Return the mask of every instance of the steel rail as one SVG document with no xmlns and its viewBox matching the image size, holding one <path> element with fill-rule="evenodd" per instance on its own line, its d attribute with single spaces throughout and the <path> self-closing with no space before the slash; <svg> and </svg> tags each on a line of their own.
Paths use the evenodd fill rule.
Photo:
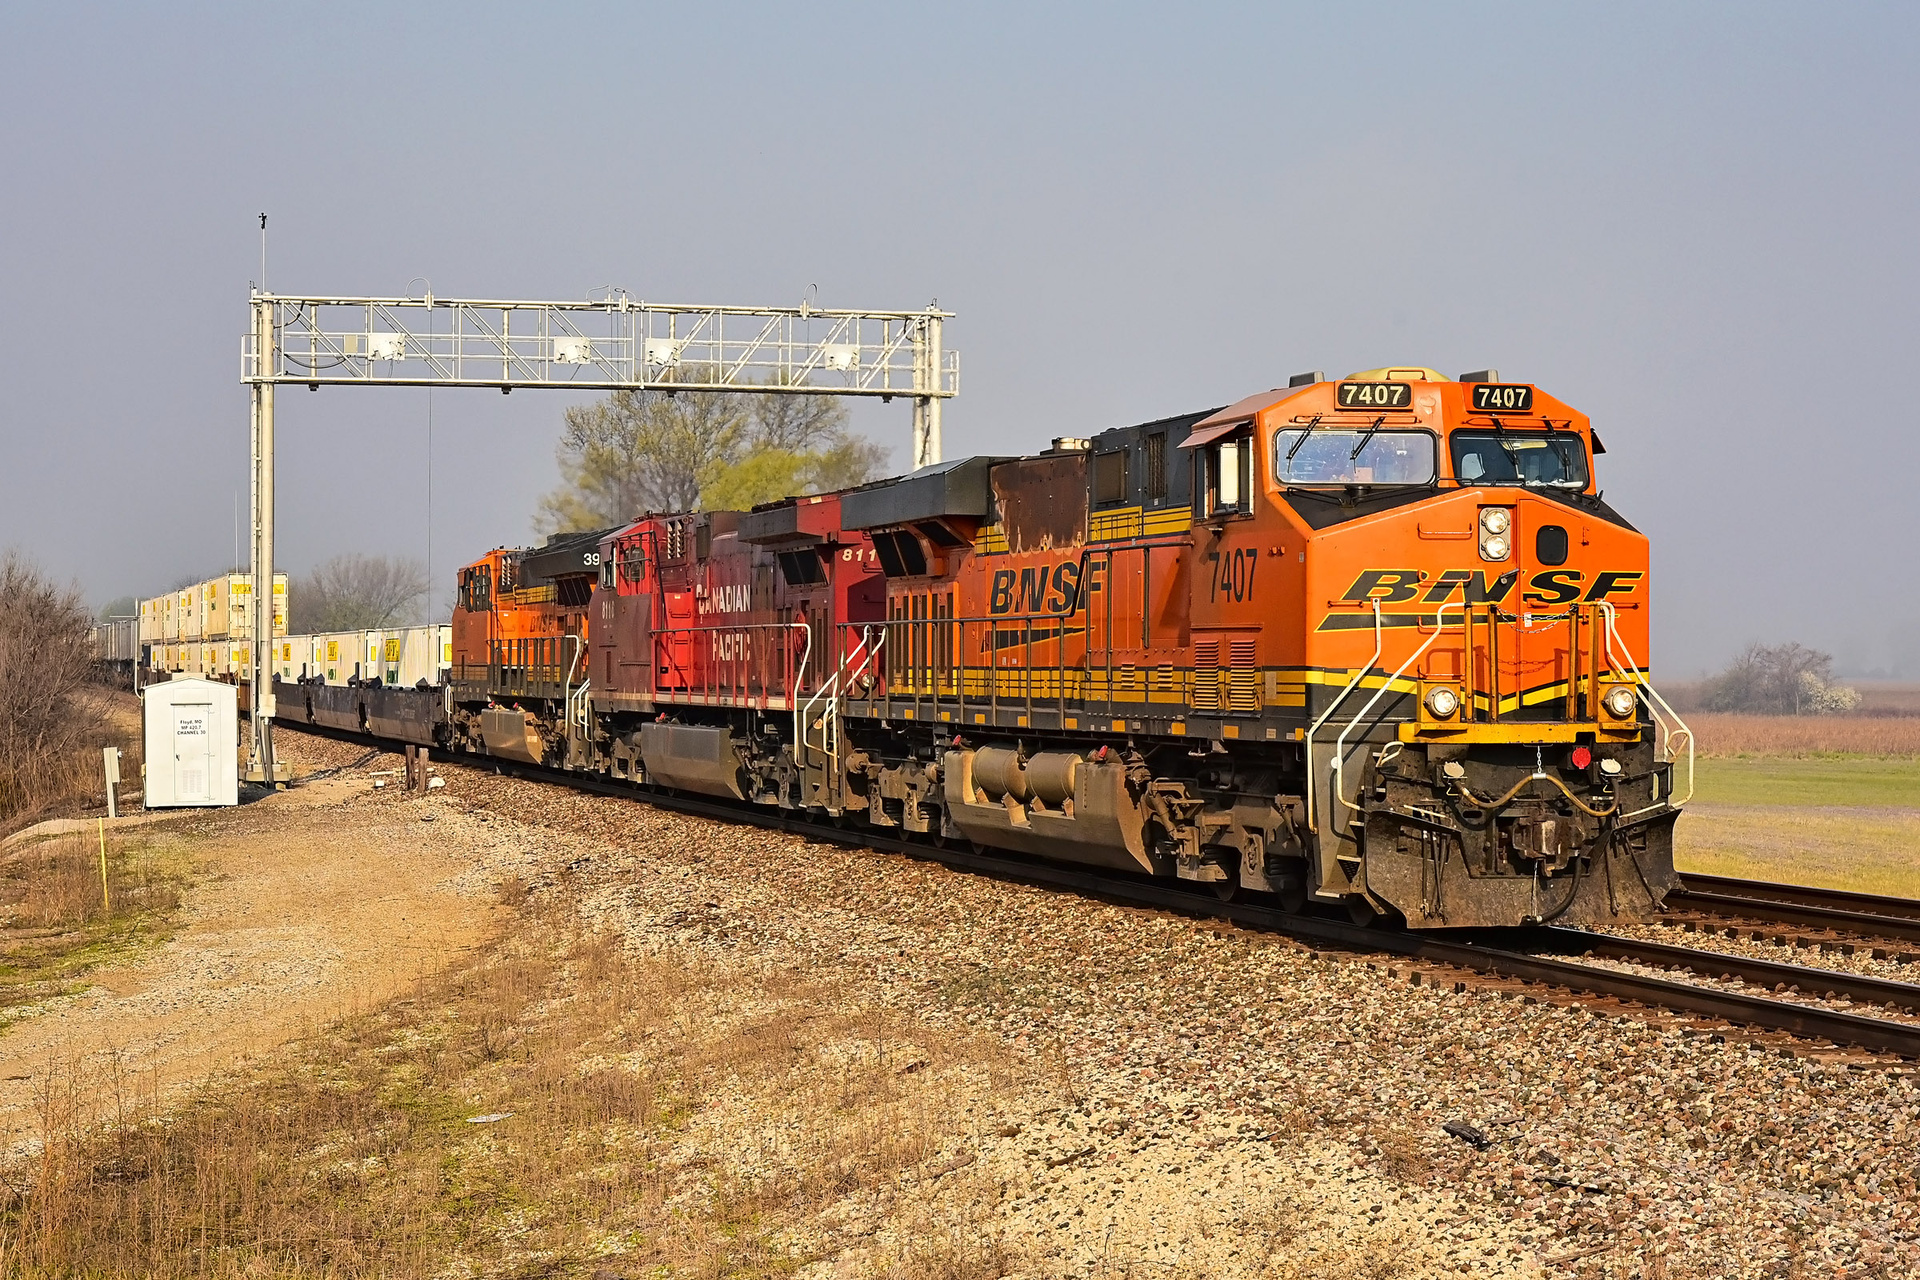
<svg viewBox="0 0 1920 1280">
<path fill-rule="evenodd" d="M 995 878 L 1044 885 L 1123 905 L 1161 909 L 1188 916 L 1221 919 L 1252 930 L 1277 933 L 1344 950 L 1383 953 L 1586 994 L 1631 1002 L 1908 1058 L 1920 1058 L 1920 1024 L 1901 1023 L 1619 971 L 1482 944 L 1366 926 L 1250 903 L 1221 901 L 1210 893 L 1183 890 L 1157 881 L 1055 863 L 1024 860 L 815 822 L 787 811 L 650 790 L 581 773 L 435 748 L 430 753 L 441 761 L 622 798 L 693 815 L 752 824 L 826 842 L 900 854 Z M 393 742 L 370 735 L 287 721 L 286 727 L 351 742 L 392 748 Z"/>
<path fill-rule="evenodd" d="M 1724 918 L 1761 920 L 1804 927 L 1910 942 L 1920 942 L 1920 921 L 1866 911 L 1858 911 L 1732 894 L 1704 892 L 1689 889 L 1668 895 L 1667 907 L 1674 910 L 1692 910 Z"/>
<path fill-rule="evenodd" d="M 1688 873 L 1683 876 L 1684 892 L 1706 894 L 1877 916 L 1920 922 L 1920 899 L 1886 896 L 1807 886 Z"/>
<path fill-rule="evenodd" d="M 1797 965 L 1705 949 L 1684 947 L 1568 928 L 1536 930 L 1543 947 L 1675 969 L 1687 968 L 1702 976 L 1774 985 L 1783 983 L 1799 987 L 1804 995 L 1842 996 L 1853 1000 L 1920 1011 L 1920 985 L 1823 968 Z"/>
</svg>

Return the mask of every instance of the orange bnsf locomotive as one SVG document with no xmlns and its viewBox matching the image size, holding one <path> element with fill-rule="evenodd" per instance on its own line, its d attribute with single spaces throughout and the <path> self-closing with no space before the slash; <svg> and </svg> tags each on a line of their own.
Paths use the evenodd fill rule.
<svg viewBox="0 0 1920 1280">
<path fill-rule="evenodd" d="M 452 666 L 436 736 L 451 748 L 830 816 L 839 823 L 1273 895 L 1292 910 L 1317 902 L 1422 928 L 1642 921 L 1674 886 L 1671 827 L 1691 785 L 1688 734 L 1648 683 L 1648 541 L 1600 498 L 1591 460 L 1601 449 L 1586 417 L 1533 386 L 1390 367 L 1331 381 L 1312 374 L 1226 407 L 1057 441 L 1037 457 L 964 459 L 857 489 L 734 512 L 664 514 L 526 551 L 499 551 L 462 571 Z"/>
</svg>

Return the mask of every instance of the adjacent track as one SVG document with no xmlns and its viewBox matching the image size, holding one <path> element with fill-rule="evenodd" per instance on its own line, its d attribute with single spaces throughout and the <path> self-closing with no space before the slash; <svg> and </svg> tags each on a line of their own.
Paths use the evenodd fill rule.
<svg viewBox="0 0 1920 1280">
<path fill-rule="evenodd" d="M 1246 928 L 1279 933 L 1342 950 L 1395 955 L 1505 978 L 1723 1020 L 1727 1022 L 1920 1059 L 1920 1026 L 1598 967 L 1487 943 L 1369 927 L 1248 902 L 1231 902 L 1156 880 L 913 841 L 868 830 L 853 831 L 778 810 L 648 790 L 583 774 L 435 750 L 437 760 L 643 802 L 680 812 L 793 833 L 822 841 L 897 853 L 983 875 L 1044 885 L 1119 903 L 1229 921 Z M 1645 959 L 1655 946 L 1568 929 L 1513 931 L 1500 941 L 1553 949 L 1595 950 L 1614 943 L 1633 951 L 1622 959 Z M 389 750 L 397 744 L 367 735 L 281 721 L 280 727 Z M 1817 973 L 1819 990 L 1838 990 L 1849 975 L 1786 966 L 1768 967 L 1796 975 L 1754 980 L 1800 982 Z M 1735 963 L 1752 966 L 1768 963 L 1679 948 L 1666 949 L 1700 959 L 1693 967 L 1731 973 Z"/>
<path fill-rule="evenodd" d="M 1915 900 L 1747 880 L 1687 874 L 1683 878 L 1684 890 L 1669 896 L 1668 906 L 1726 918 L 1763 920 L 1805 928 L 1920 943 L 1920 900 Z"/>
<path fill-rule="evenodd" d="M 1568 951 L 1676 970 L 1687 969 L 1699 975 L 1774 987 L 1782 985 L 1799 988 L 1803 994 L 1842 998 L 1864 1003 L 1920 1011 L 1920 986 L 1832 969 L 1793 965 L 1712 950 L 1683 947 L 1568 929 L 1535 930 L 1541 949 Z"/>
</svg>

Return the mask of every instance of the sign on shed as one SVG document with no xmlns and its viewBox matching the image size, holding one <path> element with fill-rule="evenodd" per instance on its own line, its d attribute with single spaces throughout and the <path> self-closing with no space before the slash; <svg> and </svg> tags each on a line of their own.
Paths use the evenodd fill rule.
<svg viewBox="0 0 1920 1280">
<path fill-rule="evenodd" d="M 234 805 L 238 803 L 238 725 L 237 686 L 222 682 L 184 676 L 144 687 L 145 808 Z"/>
</svg>

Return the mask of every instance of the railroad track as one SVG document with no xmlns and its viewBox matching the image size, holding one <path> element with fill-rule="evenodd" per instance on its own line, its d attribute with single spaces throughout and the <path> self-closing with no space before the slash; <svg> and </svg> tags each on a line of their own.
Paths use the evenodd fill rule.
<svg viewBox="0 0 1920 1280">
<path fill-rule="evenodd" d="M 1668 897 L 1669 908 L 1722 918 L 1760 920 L 1816 930 L 1920 943 L 1920 900 L 1898 898 L 1748 880 L 1689 874 L 1683 876 L 1683 890 Z"/>
<path fill-rule="evenodd" d="M 1247 902 L 1230 901 L 1154 880 L 846 829 L 778 810 L 656 791 L 572 772 L 435 750 L 435 760 L 637 801 L 683 813 L 778 830 L 824 842 L 891 852 L 973 873 L 1049 886 L 1112 902 L 1228 921 L 1244 928 L 1282 934 L 1332 949 L 1391 955 L 1480 974 L 1678 1012 L 1904 1058 L 1920 1058 L 1920 1025 L 1601 967 L 1538 952 L 1588 950 L 1599 956 L 1615 945 L 1634 954 L 1615 957 L 1660 964 L 1647 958 L 1664 952 L 1697 972 L 1768 974 L 1742 980 L 1841 992 L 1843 984 L 1878 983 L 1874 979 L 1562 929 L 1536 929 L 1501 935 L 1498 946 L 1482 938 L 1460 940 L 1373 927 Z M 389 750 L 396 745 L 366 734 L 284 722 L 278 727 Z M 1874 996 L 1848 996 L 1912 1008 L 1920 989 L 1883 982 Z"/>
<path fill-rule="evenodd" d="M 1570 929 L 1535 930 L 1541 937 L 1527 945 L 1544 950 L 1576 951 L 1582 954 L 1631 962 L 1768 987 L 1795 987 L 1805 994 L 1920 1012 L 1920 985 L 1818 967 L 1802 966 L 1705 949 L 1698 949 Z"/>
</svg>

